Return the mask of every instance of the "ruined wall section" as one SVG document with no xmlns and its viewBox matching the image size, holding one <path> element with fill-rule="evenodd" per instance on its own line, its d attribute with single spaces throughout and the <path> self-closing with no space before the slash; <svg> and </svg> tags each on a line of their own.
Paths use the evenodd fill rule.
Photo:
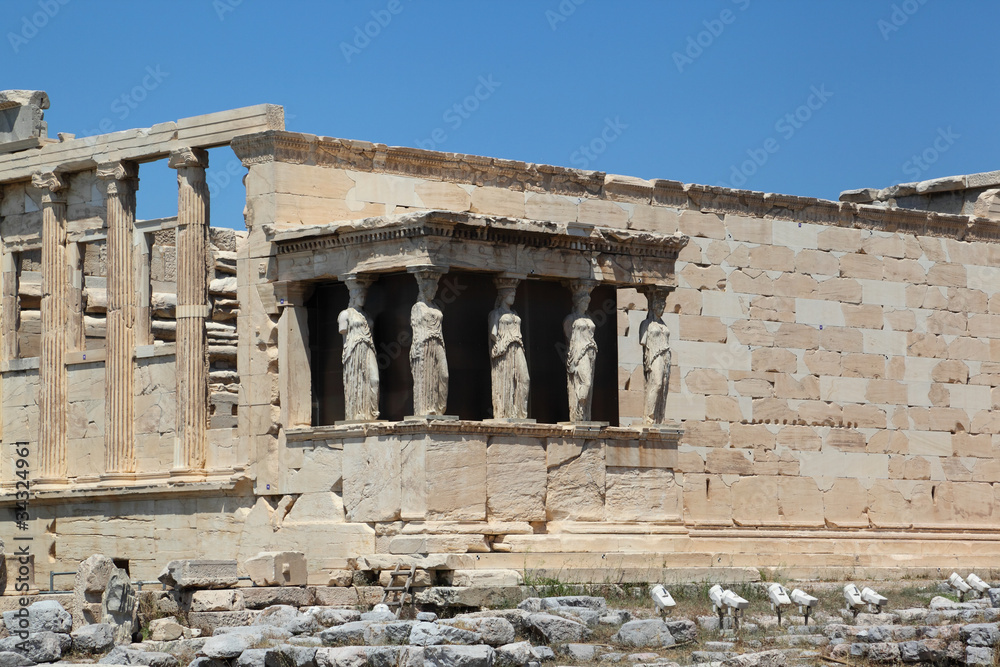
<svg viewBox="0 0 1000 667">
<path fill-rule="evenodd" d="M 67 174 L 67 238 L 78 258 L 78 275 L 73 277 L 69 317 L 78 319 L 83 334 L 67 355 L 67 454 L 69 479 L 79 482 L 95 482 L 105 471 L 105 369 L 108 301 L 107 248 L 104 199 L 93 170 Z M 176 376 L 174 343 L 176 328 L 176 284 L 175 219 L 137 222 L 136 238 L 146 237 L 145 249 L 135 260 L 146 265 L 147 286 L 140 286 L 138 317 L 149 317 L 149 341 L 137 341 L 135 360 L 136 473 L 166 475 L 173 464 L 176 432 Z M 37 191 L 24 184 L 5 184 L 0 202 L 0 237 L 13 265 L 16 317 L 8 326 L 17 340 L 16 355 L 4 363 L 2 408 L 4 442 L 29 442 L 36 446 L 39 435 L 38 373 L 41 332 L 41 214 Z M 209 358 L 209 468 L 230 468 L 247 462 L 236 446 L 238 375 L 236 371 L 236 317 L 240 309 L 236 297 L 236 253 L 247 234 L 227 229 L 210 229 L 210 257 L 206 259 L 210 312 L 206 324 Z M 0 463 L 0 485 L 13 484 L 14 468 L 9 457 Z"/>
<path fill-rule="evenodd" d="M 1000 496 L 1000 424 L 995 411 L 1000 403 L 1000 235 L 995 220 L 657 181 L 285 133 L 240 137 L 233 145 L 247 167 L 249 243 L 242 297 L 256 301 L 240 329 L 263 355 L 246 360 L 254 402 L 247 405 L 263 428 L 240 430 L 246 438 L 257 438 L 257 456 L 277 483 L 285 466 L 276 383 L 278 321 L 271 288 L 273 253 L 260 226 L 266 223 L 287 227 L 434 209 L 688 234 L 692 240 L 677 263 L 678 288 L 669 300 L 667 321 L 673 333 L 673 368 L 668 414 L 685 425 L 675 480 L 684 487 L 684 521 L 692 528 L 750 527 L 994 530 L 1000 519 L 994 509 Z M 645 316 L 645 300 L 632 290 L 619 290 L 619 387 L 622 424 L 640 420 L 642 385 L 638 324 Z"/>
</svg>

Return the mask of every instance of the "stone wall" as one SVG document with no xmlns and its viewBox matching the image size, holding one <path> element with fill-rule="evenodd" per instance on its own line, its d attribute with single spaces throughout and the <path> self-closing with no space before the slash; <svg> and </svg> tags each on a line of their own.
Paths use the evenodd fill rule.
<svg viewBox="0 0 1000 667">
<path fill-rule="evenodd" d="M 265 321 L 274 255 L 261 226 L 273 223 L 280 228 L 433 209 L 610 226 L 669 233 L 678 230 L 692 238 L 677 263 L 678 289 L 671 295 L 666 320 L 674 336 L 669 415 L 684 425 L 675 478 L 684 489 L 683 520 L 691 529 L 738 527 L 814 529 L 993 530 L 1000 518 L 993 510 L 1000 490 L 998 399 L 1000 375 L 1000 252 L 995 221 L 978 218 L 655 181 L 284 133 L 237 138 L 233 145 L 247 166 L 249 242 L 245 294 L 256 301 L 243 329 L 253 345 L 275 346 L 261 332 L 278 325 L 273 314 Z M 636 423 L 641 415 L 642 376 L 637 327 L 645 315 L 644 297 L 630 290 L 619 290 L 619 387 L 622 424 Z M 278 405 L 256 390 L 262 404 L 249 407 L 271 423 L 268 437 L 242 430 L 265 451 L 282 451 Z M 275 382 L 258 360 L 259 380 Z"/>
</svg>

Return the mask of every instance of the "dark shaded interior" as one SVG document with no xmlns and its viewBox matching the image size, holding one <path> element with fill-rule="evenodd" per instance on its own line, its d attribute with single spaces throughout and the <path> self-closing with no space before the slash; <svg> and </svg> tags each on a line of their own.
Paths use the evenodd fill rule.
<svg viewBox="0 0 1000 667">
<path fill-rule="evenodd" d="M 436 299 L 444 314 L 444 330 L 450 378 L 447 413 L 468 420 L 480 421 L 492 417 L 491 380 L 488 331 L 488 318 L 497 300 L 492 274 L 456 271 L 442 275 Z M 520 283 L 513 308 L 520 314 L 531 383 L 528 416 L 543 424 L 569 420 L 565 364 L 567 346 L 562 323 L 572 309 L 570 289 L 555 281 L 527 280 Z M 400 421 L 413 412 L 412 379 L 409 362 L 411 335 L 409 313 L 417 297 L 416 277 L 405 273 L 383 274 L 369 289 L 365 309 L 371 317 L 380 374 L 380 419 Z M 337 326 L 337 315 L 348 306 L 348 290 L 342 282 L 318 283 L 306 305 L 308 310 L 313 396 L 313 425 L 328 425 L 344 419 L 342 360 L 343 341 Z M 593 291 L 590 312 L 595 322 L 598 350 L 592 420 L 618 424 L 617 376 L 616 295 L 614 287 L 600 286 Z"/>
</svg>

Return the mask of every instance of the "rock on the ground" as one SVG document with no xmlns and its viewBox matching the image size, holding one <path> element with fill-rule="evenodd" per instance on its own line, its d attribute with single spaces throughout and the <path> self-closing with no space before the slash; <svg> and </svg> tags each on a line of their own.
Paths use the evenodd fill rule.
<svg viewBox="0 0 1000 667">
<path fill-rule="evenodd" d="M 785 667 L 787 660 L 785 653 L 779 650 L 770 650 L 753 653 L 748 653 L 731 657 L 723 662 L 723 667 Z"/>
<path fill-rule="evenodd" d="M 531 652 L 536 661 L 542 662 L 543 661 L 550 661 L 555 660 L 555 653 L 550 647 L 546 646 L 531 647 Z"/>
<path fill-rule="evenodd" d="M 365 647 L 353 646 L 322 648 L 317 650 L 315 657 L 316 662 L 319 667 L 366 667 L 367 663 L 367 656 Z"/>
<path fill-rule="evenodd" d="M 315 656 L 318 648 L 283 645 L 267 650 L 265 657 L 265 667 L 308 667 L 316 667 Z"/>
<path fill-rule="evenodd" d="M 598 620 L 599 624 L 604 625 L 619 626 L 633 619 L 630 612 L 626 610 L 609 610 L 601 615 Z"/>
<path fill-rule="evenodd" d="M 75 651 L 83 653 L 98 653 L 108 649 L 113 645 L 113 637 L 110 625 L 103 623 L 86 625 L 71 633 L 72 642 L 72 646 Z"/>
<path fill-rule="evenodd" d="M 624 624 L 612 638 L 613 642 L 621 645 L 641 648 L 666 647 L 674 645 L 676 641 L 666 623 L 657 619 L 650 619 L 646 620 L 634 620 Z"/>
<path fill-rule="evenodd" d="M 666 626 L 674 640 L 679 643 L 694 641 L 697 637 L 697 626 L 693 621 L 686 619 L 678 619 L 676 620 L 668 620 L 664 621 Z"/>
<path fill-rule="evenodd" d="M 994 653 L 991 648 L 975 646 L 967 646 L 966 653 L 965 663 L 970 666 L 975 665 L 988 667 L 994 665 Z"/>
<path fill-rule="evenodd" d="M 374 646 L 385 645 L 397 645 L 406 643 L 411 635 L 411 631 L 418 622 L 414 621 L 395 621 L 388 623 L 372 623 L 365 630 L 363 636 L 365 644 Z"/>
<path fill-rule="evenodd" d="M 265 661 L 266 655 L 270 649 L 264 648 L 258 649 L 248 649 L 242 652 L 238 658 L 233 663 L 235 667 L 265 667 Z"/>
<path fill-rule="evenodd" d="M 238 582 L 237 564 L 235 560 L 216 560 L 192 559 L 170 561 L 158 577 L 159 581 L 174 588 L 181 589 L 196 588 L 200 589 L 233 588 Z"/>
<path fill-rule="evenodd" d="M 372 623 L 364 620 L 346 623 L 323 630 L 319 635 L 324 644 L 330 646 L 341 644 L 354 643 L 358 643 L 363 640 L 366 628 Z"/>
<path fill-rule="evenodd" d="M 604 613 L 607 608 L 606 601 L 604 597 L 586 596 L 558 596 L 552 597 L 541 598 L 541 604 L 543 609 L 550 609 L 558 607 L 581 607 Z"/>
<path fill-rule="evenodd" d="M 510 643 L 496 648 L 494 661 L 497 667 L 523 667 L 534 658 L 531 651 L 532 648 L 530 643 L 526 641 Z"/>
<path fill-rule="evenodd" d="M 112 651 L 98 661 L 100 664 L 121 665 L 144 665 L 150 667 L 179 667 L 179 663 L 176 657 L 167 653 L 145 651 L 117 645 Z"/>
<path fill-rule="evenodd" d="M 1000 608 L 1000 588 L 990 588 L 988 591 L 988 596 L 990 601 L 993 608 Z"/>
<path fill-rule="evenodd" d="M 597 646 L 590 644 L 568 643 L 562 646 L 563 651 L 572 662 L 588 662 L 595 659 L 597 651 Z"/>
<path fill-rule="evenodd" d="M 590 628 L 596 627 L 601 616 L 601 612 L 585 607 L 576 607 L 563 605 L 561 606 L 546 608 L 544 612 L 580 621 Z"/>
<path fill-rule="evenodd" d="M 183 637 L 184 633 L 184 627 L 177 622 L 175 617 L 167 617 L 153 620 L 149 622 L 150 638 L 155 641 L 171 641 Z"/>
<path fill-rule="evenodd" d="M 325 627 L 329 627 L 357 621 L 361 619 L 360 611 L 317 606 L 301 609 L 306 614 L 313 617 L 320 626 Z"/>
<path fill-rule="evenodd" d="M 13 636 L 0 640 L 0 651 L 15 652 L 22 654 L 34 663 L 53 662 L 59 659 L 64 651 L 68 651 L 71 645 L 71 640 L 68 634 L 43 631 L 31 634 L 25 639 L 21 639 L 17 636 Z M 61 637 L 65 637 L 69 641 L 64 641 Z"/>
<path fill-rule="evenodd" d="M 494 651 L 492 647 L 483 645 L 469 646 L 461 646 L 442 645 L 438 646 L 430 646 L 424 649 L 424 664 L 428 667 L 492 667 L 494 660 Z"/>
<path fill-rule="evenodd" d="M 961 637 L 969 646 L 984 647 L 995 647 L 1000 641 L 1000 626 L 996 623 L 982 623 L 980 624 L 972 624 L 966 625 L 961 628 Z"/>
<path fill-rule="evenodd" d="M 187 667 L 229 667 L 229 661 L 205 657 L 198 657 L 189 663 Z"/>
<path fill-rule="evenodd" d="M 69 633 L 72 628 L 72 617 L 62 606 L 59 602 L 52 600 L 43 600 L 32 604 L 25 608 L 27 612 L 27 627 L 23 627 L 22 622 L 21 610 L 3 612 L 3 619 L 8 631 L 12 633 L 22 630 L 26 630 L 32 634 L 40 632 Z"/>
<path fill-rule="evenodd" d="M 429 646 L 449 644 L 454 645 L 467 645 L 478 644 L 482 639 L 479 633 L 448 625 L 441 625 L 436 623 L 416 622 L 412 627 L 409 637 L 409 643 L 416 646 Z"/>
<path fill-rule="evenodd" d="M 481 637 L 481 641 L 494 647 L 512 643 L 515 638 L 515 630 L 512 624 L 504 618 L 494 617 L 480 617 L 478 618 L 459 618 L 440 621 L 439 624 L 451 626 L 479 634 Z"/>
<path fill-rule="evenodd" d="M 528 626 L 547 643 L 552 644 L 557 643 L 578 642 L 590 636 L 590 631 L 583 623 L 563 617 L 545 613 L 536 613 L 529 616 L 526 620 Z"/>
<path fill-rule="evenodd" d="M 266 608 L 254 619 L 253 625 L 258 626 L 267 625 L 281 628 L 293 634 L 301 634 L 307 632 L 313 632 L 320 629 L 320 625 L 313 615 L 304 613 L 295 607 L 288 605 L 274 605 Z"/>
<path fill-rule="evenodd" d="M 10 651 L 0 651 L 0 667 L 27 667 L 35 664 L 35 663 L 22 654 Z"/>
<path fill-rule="evenodd" d="M 206 656 L 211 658 L 222 659 L 234 658 L 238 656 L 244 651 L 253 647 L 254 643 L 252 635 L 236 633 L 230 633 L 214 636 L 208 639 L 202 647 L 201 652 Z"/>
<path fill-rule="evenodd" d="M 423 611 L 416 614 L 416 620 L 426 622 L 435 622 L 438 618 L 437 613 L 431 612 Z"/>
</svg>

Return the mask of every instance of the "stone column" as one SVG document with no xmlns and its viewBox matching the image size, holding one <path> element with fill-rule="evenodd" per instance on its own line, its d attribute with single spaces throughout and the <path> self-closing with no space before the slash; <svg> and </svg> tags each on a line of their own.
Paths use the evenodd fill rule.
<svg viewBox="0 0 1000 667">
<path fill-rule="evenodd" d="M 14 254 L 3 248 L 0 260 L 0 276 L 2 280 L 2 310 L 0 314 L 0 355 L 4 361 L 16 359 L 18 355 L 17 331 L 19 312 L 17 269 Z M 2 190 L 0 190 L 0 202 L 2 202 Z"/>
<path fill-rule="evenodd" d="M 295 283 L 281 282 L 274 285 L 275 298 L 281 313 L 278 325 L 278 353 L 280 417 L 284 429 L 311 425 L 312 415 L 311 369 L 308 319 L 305 302 L 311 294 L 312 286 L 306 283 Z"/>
<path fill-rule="evenodd" d="M 66 250 L 66 183 L 58 173 L 34 173 L 31 187 L 40 194 L 42 213 L 42 273 L 41 322 L 41 347 L 39 367 L 39 481 L 46 483 L 66 482 L 67 376 L 65 361 L 68 310 L 67 303 L 69 291 Z"/>
<path fill-rule="evenodd" d="M 178 420 L 173 473 L 205 470 L 208 415 L 208 363 L 205 324 L 207 313 L 207 267 L 209 212 L 209 191 L 206 181 L 207 153 L 204 149 L 181 148 L 170 153 L 169 166 L 178 171 L 178 224 L 176 236 L 177 288 L 176 328 L 177 416 Z"/>
<path fill-rule="evenodd" d="M 138 186 L 137 169 L 134 163 L 121 161 L 101 164 L 97 170 L 97 178 L 102 182 L 105 193 L 107 238 L 107 321 L 105 395 L 105 469 L 107 477 L 131 476 L 135 471 L 134 374 L 133 361 L 134 355 L 135 291 L 132 252 L 132 236 L 135 218 L 135 192 Z"/>
</svg>

